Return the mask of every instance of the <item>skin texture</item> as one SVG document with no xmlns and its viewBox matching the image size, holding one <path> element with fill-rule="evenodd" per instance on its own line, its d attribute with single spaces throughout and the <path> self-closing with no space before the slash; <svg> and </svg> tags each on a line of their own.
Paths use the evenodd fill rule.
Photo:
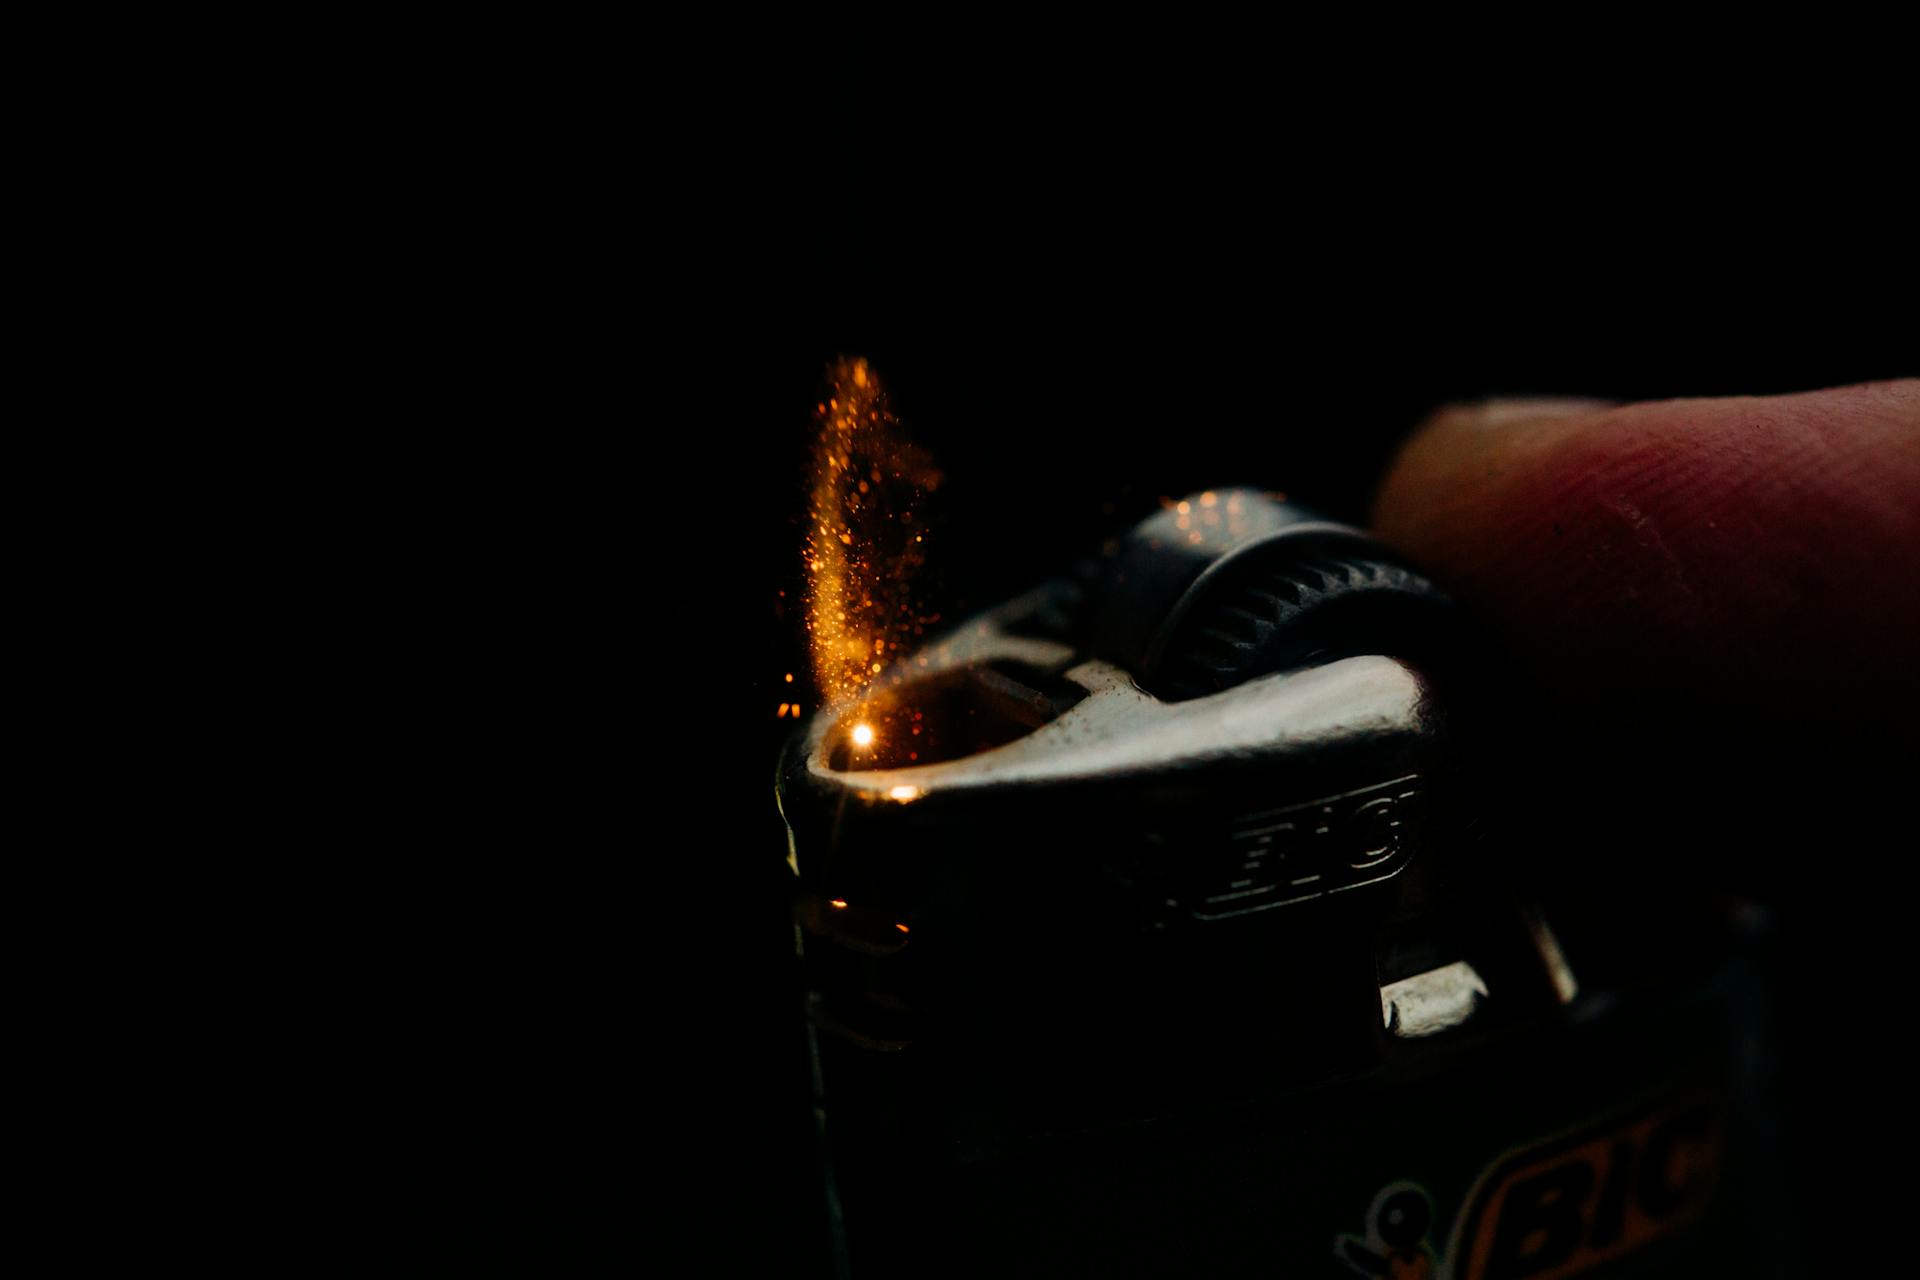
<svg viewBox="0 0 1920 1280">
<path fill-rule="evenodd" d="M 1638 729 L 1707 723 L 1764 739 L 1820 726 L 1832 729 L 1900 728 L 1920 717 L 1920 378 L 1784 396 L 1677 400 L 1614 407 L 1589 401 L 1507 401 L 1441 411 L 1407 442 L 1381 485 L 1373 515 L 1376 529 L 1451 589 L 1561 712 Z"/>
</svg>

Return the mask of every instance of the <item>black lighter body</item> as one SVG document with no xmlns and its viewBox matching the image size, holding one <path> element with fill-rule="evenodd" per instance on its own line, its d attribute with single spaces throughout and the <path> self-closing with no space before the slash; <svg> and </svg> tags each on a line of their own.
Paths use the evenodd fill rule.
<svg viewBox="0 0 1920 1280">
<path fill-rule="evenodd" d="M 1509 803 L 1496 761 L 1526 730 L 1491 712 L 1490 670 L 1433 584 L 1358 533 L 1251 490 L 1220 490 L 1171 505 L 1076 571 L 971 621 L 917 656 L 862 705 L 825 708 L 782 758 L 777 795 L 790 832 L 833 1230 L 844 1275 L 1484 1277 L 1798 1275 L 1780 1180 L 1758 913 L 1700 893 L 1659 893 L 1579 873 L 1579 814 L 1556 831 Z"/>
</svg>

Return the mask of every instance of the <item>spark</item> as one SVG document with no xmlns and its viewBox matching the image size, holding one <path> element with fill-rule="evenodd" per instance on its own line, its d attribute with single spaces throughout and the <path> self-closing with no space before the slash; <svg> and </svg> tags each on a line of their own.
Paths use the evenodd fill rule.
<svg viewBox="0 0 1920 1280">
<path fill-rule="evenodd" d="M 864 359 L 842 359 L 828 371 L 833 393 L 817 407 L 804 562 L 808 571 L 807 607 L 815 683 L 825 702 L 862 701 L 887 667 L 881 656 L 899 652 L 918 626 L 910 585 L 925 557 L 915 509 L 941 478 L 922 453 L 906 442 L 877 375 Z"/>
<path fill-rule="evenodd" d="M 864 723 L 856 725 L 853 729 L 851 735 L 853 742 L 858 746 L 864 748 L 872 744 L 875 738 L 874 728 Z"/>
</svg>

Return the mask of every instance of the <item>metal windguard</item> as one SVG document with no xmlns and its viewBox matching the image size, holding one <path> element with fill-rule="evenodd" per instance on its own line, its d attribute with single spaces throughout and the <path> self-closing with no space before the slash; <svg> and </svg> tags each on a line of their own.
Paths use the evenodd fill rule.
<svg viewBox="0 0 1920 1280">
<path fill-rule="evenodd" d="M 1131 671 L 1087 652 L 1087 618 L 1101 616 L 1082 580 L 1051 583 L 967 623 L 911 660 L 858 705 L 822 709 L 783 758 L 778 789 L 801 887 L 797 910 L 814 990 L 814 1022 L 828 1041 L 898 1057 L 918 1123 L 980 1153 L 1067 1128 L 1130 1123 L 1198 1102 L 1362 1070 L 1405 1040 L 1468 1019 L 1497 975 L 1512 1007 L 1546 989 L 1521 933 L 1469 948 L 1487 930 L 1448 905 L 1473 879 L 1455 853 L 1467 828 L 1440 696 L 1419 669 L 1384 653 L 1356 653 L 1257 675 L 1217 693 L 1169 702 L 1142 688 Z"/>
</svg>

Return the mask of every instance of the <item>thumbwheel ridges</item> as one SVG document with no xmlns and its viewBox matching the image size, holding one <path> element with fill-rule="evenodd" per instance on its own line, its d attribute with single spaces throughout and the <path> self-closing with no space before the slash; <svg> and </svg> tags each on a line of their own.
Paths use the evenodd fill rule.
<svg viewBox="0 0 1920 1280">
<path fill-rule="evenodd" d="M 1446 597 L 1423 576 L 1399 565 L 1356 557 L 1321 556 L 1263 570 L 1227 589 L 1219 601 L 1202 606 L 1189 618 L 1163 656 L 1161 686 L 1165 696 L 1175 701 L 1203 696 L 1298 663 L 1347 638 L 1356 643 L 1367 637 L 1339 635 L 1338 619 L 1371 614 L 1382 616 L 1403 605 L 1410 610 L 1444 603 Z M 1381 636 L 1383 649 L 1392 637 Z"/>
</svg>

